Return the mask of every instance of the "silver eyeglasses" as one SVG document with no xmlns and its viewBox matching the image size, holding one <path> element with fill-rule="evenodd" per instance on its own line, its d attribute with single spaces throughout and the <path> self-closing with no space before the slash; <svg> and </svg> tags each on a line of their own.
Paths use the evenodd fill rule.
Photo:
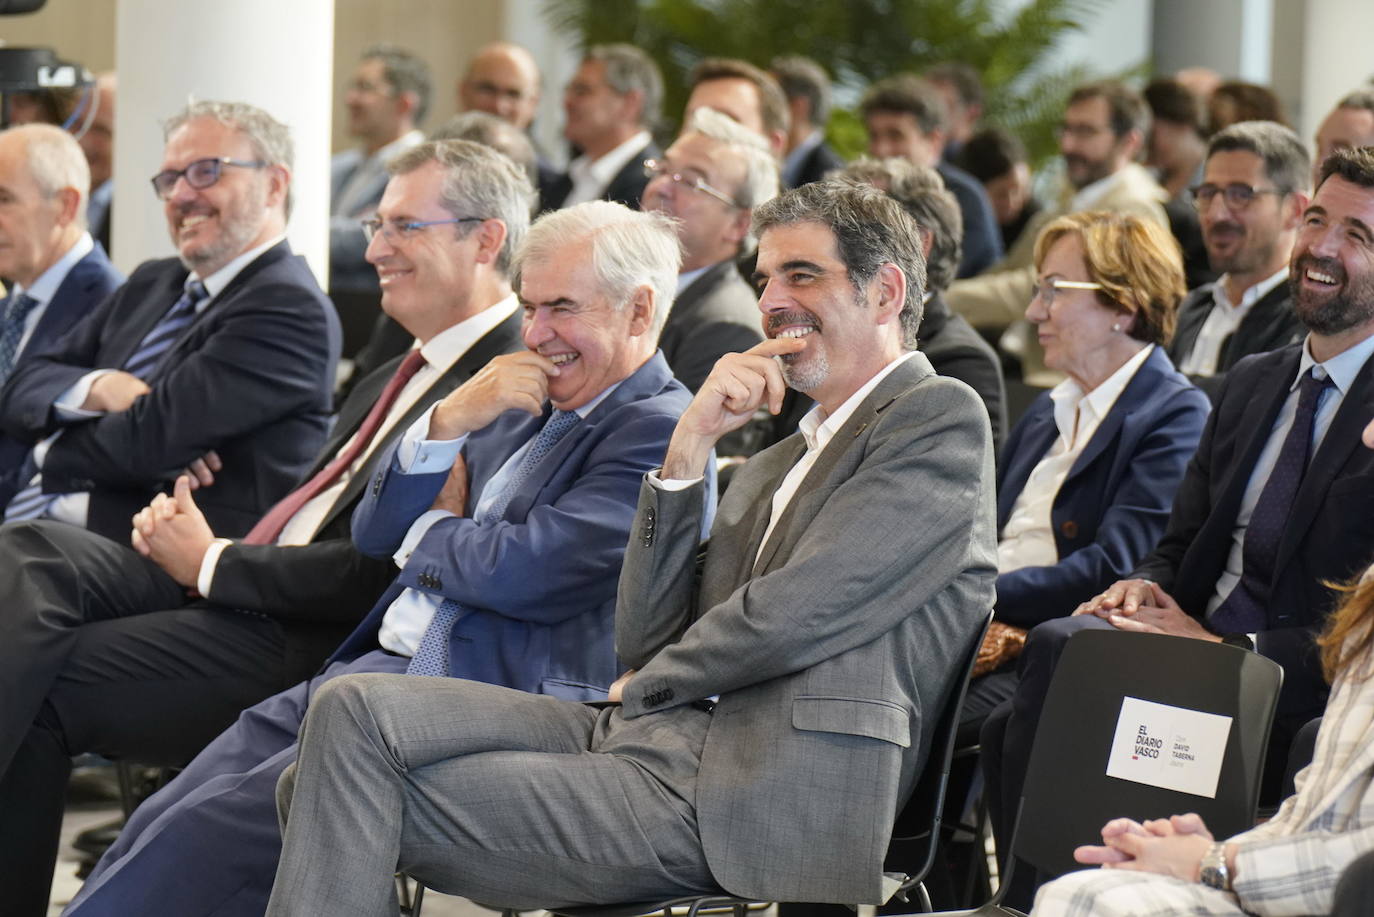
<svg viewBox="0 0 1374 917">
<path fill-rule="evenodd" d="M 389 243 L 398 240 L 409 240 L 426 227 L 438 225 L 459 224 L 469 222 L 482 222 L 487 218 L 471 217 L 438 220 L 422 221 L 386 221 L 375 218 L 360 221 L 366 239 L 369 245 L 380 232 Z"/>
<path fill-rule="evenodd" d="M 1045 279 L 1035 285 L 1033 299 L 1037 297 L 1043 302 L 1046 309 L 1052 308 L 1057 290 L 1063 289 L 1100 291 L 1104 288 L 1102 284 L 1095 282 L 1065 280 L 1061 279 Z"/>
<path fill-rule="evenodd" d="M 699 177 L 685 175 L 680 172 L 673 171 L 669 165 L 653 159 L 646 159 L 643 164 L 645 176 L 652 180 L 662 176 L 672 182 L 708 195 L 733 208 L 743 207 L 728 195 L 712 186 L 703 179 Z"/>
</svg>

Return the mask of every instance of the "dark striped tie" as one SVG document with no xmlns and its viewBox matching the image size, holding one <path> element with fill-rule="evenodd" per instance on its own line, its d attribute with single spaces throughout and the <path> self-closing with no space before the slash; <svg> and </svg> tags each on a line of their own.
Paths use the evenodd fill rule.
<svg viewBox="0 0 1374 917">
<path fill-rule="evenodd" d="M 156 370 L 164 355 L 196 317 L 196 307 L 208 294 L 204 284 L 197 280 L 188 280 L 183 294 L 172 306 L 160 321 L 151 329 L 125 364 L 125 371 L 146 381 Z"/>
</svg>

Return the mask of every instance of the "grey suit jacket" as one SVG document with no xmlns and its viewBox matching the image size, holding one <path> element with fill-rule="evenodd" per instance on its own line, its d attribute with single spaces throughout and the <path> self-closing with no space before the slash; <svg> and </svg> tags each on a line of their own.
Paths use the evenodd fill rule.
<svg viewBox="0 0 1374 917">
<path fill-rule="evenodd" d="M 699 486 L 674 493 L 645 483 L 622 574 L 616 620 L 617 653 L 637 674 L 625 685 L 622 715 L 632 719 L 719 694 L 697 775 L 697 816 L 705 857 L 717 882 L 732 893 L 768 900 L 867 903 L 880 899 L 882 864 L 894 819 L 926 760 L 932 726 L 956 682 L 959 664 L 992 605 L 996 565 L 992 459 L 987 411 L 966 384 L 937 376 L 919 353 L 883 380 L 824 449 L 754 562 L 769 519 L 772 493 L 806 448 L 798 434 L 759 454 L 740 469 L 721 503 L 700 574 L 696 574 L 702 498 Z"/>
</svg>

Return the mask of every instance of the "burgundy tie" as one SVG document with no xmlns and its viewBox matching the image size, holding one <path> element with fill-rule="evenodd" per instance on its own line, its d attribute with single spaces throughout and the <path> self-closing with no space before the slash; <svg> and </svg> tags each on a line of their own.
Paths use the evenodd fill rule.
<svg viewBox="0 0 1374 917">
<path fill-rule="evenodd" d="M 410 351 L 386 386 L 347 447 L 306 483 L 279 501 L 253 528 L 241 542 L 247 544 L 273 544 L 291 518 L 309 501 L 333 484 L 369 445 L 390 409 L 406 384 L 426 362 L 418 348 Z"/>
</svg>

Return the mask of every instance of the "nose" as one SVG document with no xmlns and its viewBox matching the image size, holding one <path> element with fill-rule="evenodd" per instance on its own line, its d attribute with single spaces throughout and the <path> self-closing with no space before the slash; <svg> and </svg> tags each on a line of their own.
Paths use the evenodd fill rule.
<svg viewBox="0 0 1374 917">
<path fill-rule="evenodd" d="M 1308 238 L 1307 253 L 1321 258 L 1336 258 L 1339 252 L 1342 227 L 1335 225 L 1328 225 L 1315 230 Z"/>
<path fill-rule="evenodd" d="M 1044 302 L 1040 292 L 1040 287 L 1038 286 L 1033 289 L 1031 297 L 1025 310 L 1025 316 L 1027 320 L 1037 325 L 1049 319 L 1049 311 Z"/>
<path fill-rule="evenodd" d="M 387 234 L 380 229 L 367 245 L 365 252 L 365 260 L 371 264 L 378 264 L 395 252 L 387 238 Z"/>
<path fill-rule="evenodd" d="M 525 316 L 522 323 L 522 338 L 527 348 L 533 350 L 555 338 L 555 333 L 544 311 L 537 308 Z"/>
<path fill-rule="evenodd" d="M 1225 203 L 1225 195 L 1222 193 L 1216 193 L 1205 205 L 1200 212 L 1200 215 L 1210 221 L 1220 221 L 1224 219 L 1229 215 L 1229 211 Z"/>
<path fill-rule="evenodd" d="M 197 190 L 191 186 L 184 173 L 177 178 L 168 195 L 167 201 L 170 203 L 179 203 L 189 201 L 195 199 L 198 194 Z"/>
</svg>

